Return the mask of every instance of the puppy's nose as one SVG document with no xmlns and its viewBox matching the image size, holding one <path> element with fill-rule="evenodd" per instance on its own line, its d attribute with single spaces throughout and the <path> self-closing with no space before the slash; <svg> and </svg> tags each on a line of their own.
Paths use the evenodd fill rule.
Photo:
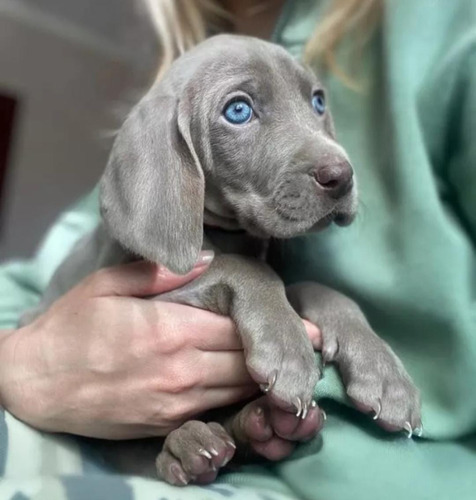
<svg viewBox="0 0 476 500">
<path fill-rule="evenodd" d="M 327 165 L 319 168 L 314 171 L 314 176 L 319 186 L 325 190 L 332 198 L 340 198 L 349 192 L 353 185 L 353 171 L 351 165 L 347 162 L 343 162 L 335 165 Z"/>
</svg>

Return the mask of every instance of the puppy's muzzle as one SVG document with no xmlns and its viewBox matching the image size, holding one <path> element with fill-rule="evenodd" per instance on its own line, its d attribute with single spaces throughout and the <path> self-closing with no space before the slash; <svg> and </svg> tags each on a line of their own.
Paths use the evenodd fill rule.
<svg viewBox="0 0 476 500">
<path fill-rule="evenodd" d="M 351 166 L 348 162 L 343 162 L 336 164 L 322 166 L 313 171 L 313 175 L 318 187 L 321 191 L 334 199 L 339 199 L 346 195 L 353 188 L 353 170 Z"/>
</svg>

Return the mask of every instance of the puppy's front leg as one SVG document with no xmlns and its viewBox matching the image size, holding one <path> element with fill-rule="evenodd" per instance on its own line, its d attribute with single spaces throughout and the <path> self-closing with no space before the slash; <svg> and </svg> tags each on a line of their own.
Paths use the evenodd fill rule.
<svg viewBox="0 0 476 500">
<path fill-rule="evenodd" d="M 301 283 L 287 287 L 286 291 L 288 299 L 300 316 L 316 324 L 321 330 L 323 338 L 322 358 L 325 363 L 332 362 L 336 363 L 342 376 L 348 395 L 362 411 L 374 411 L 374 418 L 384 427 L 390 430 L 405 429 L 410 437 L 413 432 L 421 433 L 421 423 L 420 394 L 400 361 L 388 344 L 375 334 L 359 307 L 351 300 L 338 292 L 316 283 Z"/>
<path fill-rule="evenodd" d="M 247 366 L 253 379 L 259 383 L 275 404 L 288 411 L 293 411 L 299 416 L 305 418 L 312 403 L 313 391 L 319 376 L 312 345 L 307 335 L 302 321 L 287 300 L 283 283 L 270 267 L 254 259 L 236 255 L 223 254 L 217 256 L 207 272 L 191 283 L 180 289 L 158 296 L 157 299 L 191 305 L 229 316 L 234 320 L 243 344 Z"/>
</svg>

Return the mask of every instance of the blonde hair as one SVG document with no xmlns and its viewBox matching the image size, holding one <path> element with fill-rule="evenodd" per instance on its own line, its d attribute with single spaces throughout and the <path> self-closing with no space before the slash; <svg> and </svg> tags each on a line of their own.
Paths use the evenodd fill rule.
<svg viewBox="0 0 476 500">
<path fill-rule="evenodd" d="M 175 58 L 205 39 L 211 33 L 216 33 L 232 30 L 232 16 L 215 0 L 144 0 L 148 9 L 159 40 L 160 58 L 157 75 L 158 80 L 170 66 Z M 341 42 L 347 35 L 354 36 L 353 52 L 362 52 L 379 20 L 384 0 L 331 0 L 322 20 L 304 48 L 304 60 L 309 63 L 319 63 L 323 69 L 333 72 L 350 87 L 356 87 L 355 82 L 349 74 L 338 65 L 336 54 Z"/>
</svg>

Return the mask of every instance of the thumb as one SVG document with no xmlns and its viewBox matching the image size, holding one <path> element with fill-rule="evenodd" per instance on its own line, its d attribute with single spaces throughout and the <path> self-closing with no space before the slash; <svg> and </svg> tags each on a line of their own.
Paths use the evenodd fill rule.
<svg viewBox="0 0 476 500">
<path fill-rule="evenodd" d="M 95 296 L 126 296 L 143 297 L 163 293 L 180 287 L 193 280 L 206 270 L 214 258 L 214 252 L 206 250 L 200 253 L 194 268 L 188 273 L 184 275 L 177 275 L 160 265 L 145 261 L 140 261 L 102 269 L 94 273 L 84 280 L 82 284 L 87 292 Z"/>
</svg>

